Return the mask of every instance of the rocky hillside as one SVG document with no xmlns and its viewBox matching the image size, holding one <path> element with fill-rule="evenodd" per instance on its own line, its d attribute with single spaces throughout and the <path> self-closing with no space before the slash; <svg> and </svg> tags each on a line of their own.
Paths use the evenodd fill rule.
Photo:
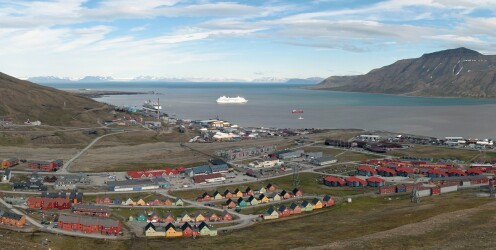
<svg viewBox="0 0 496 250">
<path fill-rule="evenodd" d="M 425 54 L 419 58 L 401 60 L 387 66 L 377 69 L 375 69 L 364 75 L 350 76 L 333 76 L 328 78 L 316 86 L 315 89 L 324 89 L 344 91 L 364 92 L 398 94 L 421 96 L 464 97 L 487 98 L 496 97 L 496 55 L 484 55 L 472 50 L 464 48 L 458 48 Z"/>
<path fill-rule="evenodd" d="M 13 118 L 17 123 L 21 123 L 29 119 L 32 121 L 40 120 L 42 124 L 70 126 L 96 124 L 98 119 L 103 119 L 110 114 L 110 107 L 91 99 L 75 95 L 67 92 L 21 80 L 5 74 L 0 73 L 0 116 L 5 116 Z"/>
</svg>

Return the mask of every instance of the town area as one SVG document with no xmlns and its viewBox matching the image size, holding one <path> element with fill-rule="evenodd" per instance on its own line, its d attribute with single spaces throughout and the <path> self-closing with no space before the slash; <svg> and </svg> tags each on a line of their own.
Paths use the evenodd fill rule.
<svg viewBox="0 0 496 250">
<path fill-rule="evenodd" d="M 103 240 L 160 239 L 173 242 L 179 238 L 189 239 L 211 238 L 219 242 L 241 230 L 291 221 L 301 221 L 341 209 L 352 209 L 366 199 L 379 199 L 392 202 L 409 202 L 413 207 L 424 203 L 468 195 L 472 199 L 489 202 L 494 199 L 496 153 L 491 139 L 467 139 L 459 137 L 433 138 L 396 134 L 380 131 L 298 129 L 240 128 L 220 119 L 202 121 L 182 121 L 170 120 L 166 125 L 137 122 L 112 124 L 111 120 L 104 128 L 73 130 L 59 129 L 56 133 L 78 134 L 82 146 L 76 146 L 71 150 L 63 150 L 50 140 L 43 142 L 36 141 L 20 151 L 20 145 L 10 144 L 0 153 L 2 174 L 0 205 L 0 228 L 17 232 L 50 234 Z M 30 128 L 10 128 L 2 131 L 4 138 L 14 138 L 13 134 L 35 137 L 48 131 Z M 57 245 L 46 238 L 41 244 L 48 247 Z M 141 141 L 129 145 L 127 140 L 139 137 Z M 188 158 L 174 164 L 175 155 Z M 153 152 L 144 157 L 138 155 L 148 149 Z M 103 159 L 104 155 L 108 155 L 111 169 Z M 30 147 L 41 144 L 45 145 L 42 149 Z"/>
</svg>

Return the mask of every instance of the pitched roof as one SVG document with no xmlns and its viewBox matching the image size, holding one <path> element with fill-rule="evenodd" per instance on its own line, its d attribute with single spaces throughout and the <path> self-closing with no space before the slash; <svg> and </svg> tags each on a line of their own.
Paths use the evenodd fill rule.
<svg viewBox="0 0 496 250">
<path fill-rule="evenodd" d="M 309 202 L 305 200 L 305 202 L 304 200 L 301 204 L 301 207 L 305 207 L 309 205 L 310 203 Z"/>
<path fill-rule="evenodd" d="M 346 184 L 344 183 L 346 182 L 342 179 L 334 176 L 328 176 L 324 178 L 325 181 L 330 182 L 336 182 L 341 184 L 342 185 Z"/>
<path fill-rule="evenodd" d="M 374 176 L 371 177 L 366 179 L 367 182 L 381 183 L 386 181 L 385 180 L 381 178 Z"/>
<path fill-rule="evenodd" d="M 311 203 L 314 205 L 318 203 L 319 201 L 320 203 L 320 199 L 316 198 L 314 198 Z"/>
<path fill-rule="evenodd" d="M 296 209 L 299 205 L 295 203 L 293 203 L 290 205 L 290 209 L 292 210 Z"/>
<path fill-rule="evenodd" d="M 368 183 L 364 180 L 354 176 L 349 176 L 351 177 L 348 177 L 344 180 L 347 182 L 358 182 L 364 185 L 365 185 Z"/>
<path fill-rule="evenodd" d="M 362 171 L 374 173 L 375 175 L 376 171 L 376 170 L 369 166 L 365 165 L 360 165 L 357 169 L 358 171 Z"/>
<path fill-rule="evenodd" d="M 151 222 L 147 224 L 144 229 L 145 231 L 149 229 L 150 228 L 151 228 L 156 231 L 156 228 Z"/>
<path fill-rule="evenodd" d="M 168 229 L 173 228 L 176 232 L 177 230 L 175 226 L 173 226 L 175 225 L 169 222 L 165 227 L 165 231 L 170 230 Z"/>
<path fill-rule="evenodd" d="M 192 226 L 187 222 L 186 222 L 181 226 L 181 230 L 185 231 L 187 228 L 191 228 L 192 230 Z"/>
<path fill-rule="evenodd" d="M 333 198 L 329 195 L 325 195 L 327 196 L 324 196 L 323 201 L 326 202 L 330 200 L 331 199 Z"/>
<path fill-rule="evenodd" d="M 286 206 L 282 205 L 278 208 L 279 213 L 280 212 L 282 212 L 286 210 L 287 209 Z"/>
</svg>

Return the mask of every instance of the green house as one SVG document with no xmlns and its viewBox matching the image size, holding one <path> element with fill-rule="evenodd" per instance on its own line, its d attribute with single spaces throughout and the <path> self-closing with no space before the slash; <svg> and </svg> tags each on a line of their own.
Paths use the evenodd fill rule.
<svg viewBox="0 0 496 250">
<path fill-rule="evenodd" d="M 204 222 L 202 222 L 198 227 L 200 235 L 203 236 L 217 236 L 217 230 L 216 230 L 209 226 Z"/>
<path fill-rule="evenodd" d="M 313 211 L 314 207 L 313 206 L 310 202 L 304 201 L 301 204 L 301 211 Z"/>
<path fill-rule="evenodd" d="M 250 196 L 248 199 L 248 203 L 253 206 L 256 205 L 260 204 L 259 203 L 259 202 L 254 196 Z"/>
<path fill-rule="evenodd" d="M 238 197 L 237 203 L 240 207 L 244 207 L 248 206 L 248 204 L 241 196 L 239 199 Z"/>
<path fill-rule="evenodd" d="M 136 221 L 141 222 L 146 222 L 147 220 L 147 216 L 143 213 L 139 214 L 136 218 Z"/>
<path fill-rule="evenodd" d="M 184 206 L 184 201 L 180 198 L 176 200 L 174 204 L 176 206 Z"/>
</svg>

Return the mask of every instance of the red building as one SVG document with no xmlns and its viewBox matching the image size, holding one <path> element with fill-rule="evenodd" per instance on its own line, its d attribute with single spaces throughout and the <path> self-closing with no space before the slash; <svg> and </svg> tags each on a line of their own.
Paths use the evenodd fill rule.
<svg viewBox="0 0 496 250">
<path fill-rule="evenodd" d="M 379 193 L 382 194 L 391 194 L 396 192 L 397 187 L 395 186 L 383 186 L 379 187 Z"/>
<path fill-rule="evenodd" d="M 302 191 L 297 188 L 294 188 L 292 192 L 294 196 L 299 197 L 303 196 L 303 195 Z"/>
<path fill-rule="evenodd" d="M 186 224 L 185 222 L 181 228 L 183 233 L 184 238 L 185 237 L 194 237 L 199 235 L 199 233 L 197 229 L 193 229 L 190 224 L 186 222 Z"/>
<path fill-rule="evenodd" d="M 134 179 L 147 178 L 158 177 L 162 177 L 180 174 L 180 173 L 185 171 L 185 168 L 181 167 L 173 169 L 171 168 L 162 169 L 150 170 L 127 171 L 127 175 L 128 177 Z"/>
<path fill-rule="evenodd" d="M 44 210 L 53 209 L 59 209 L 59 210 L 72 208 L 71 207 L 72 204 L 70 199 L 66 198 L 58 198 L 38 197 L 29 197 L 27 201 L 27 204 L 29 208 L 34 209 L 40 209 Z"/>
<path fill-rule="evenodd" d="M 27 162 L 28 167 L 34 170 L 49 171 L 55 171 L 62 167 L 63 165 L 63 160 L 59 159 L 58 160 L 48 161 L 39 161 L 31 160 Z"/>
<path fill-rule="evenodd" d="M 330 195 L 326 195 L 323 199 L 323 206 L 326 207 L 333 206 L 335 205 L 335 201 L 334 200 Z"/>
<path fill-rule="evenodd" d="M 378 167 L 377 170 L 377 174 L 385 177 L 389 177 L 396 176 L 397 174 L 397 173 L 394 169 L 386 167 Z"/>
<path fill-rule="evenodd" d="M 94 216 L 109 217 L 111 213 L 110 214 L 110 209 L 109 209 L 105 206 L 92 205 L 84 204 L 75 204 L 72 209 L 73 213 L 78 214 L 90 215 Z"/>
<path fill-rule="evenodd" d="M 337 177 L 332 176 L 328 176 L 324 178 L 324 184 L 327 186 L 343 186 L 347 183 L 342 179 Z"/>
<path fill-rule="evenodd" d="M 287 206 L 281 205 L 278 210 L 279 217 L 284 217 L 289 216 L 291 215 L 291 211 L 286 207 Z"/>
<path fill-rule="evenodd" d="M 72 231 L 81 231 L 85 233 L 92 233 L 99 232 L 104 235 L 118 235 L 121 230 L 121 221 L 105 218 L 89 217 L 61 214 L 58 221 L 58 228 L 65 230 Z"/>
<path fill-rule="evenodd" d="M 353 187 L 367 186 L 367 181 L 364 180 L 354 176 L 351 176 L 345 179 L 346 185 Z"/>
<path fill-rule="evenodd" d="M 357 169 L 357 174 L 359 175 L 368 176 L 372 176 L 377 174 L 376 170 L 369 166 L 365 165 L 360 165 Z"/>
</svg>

